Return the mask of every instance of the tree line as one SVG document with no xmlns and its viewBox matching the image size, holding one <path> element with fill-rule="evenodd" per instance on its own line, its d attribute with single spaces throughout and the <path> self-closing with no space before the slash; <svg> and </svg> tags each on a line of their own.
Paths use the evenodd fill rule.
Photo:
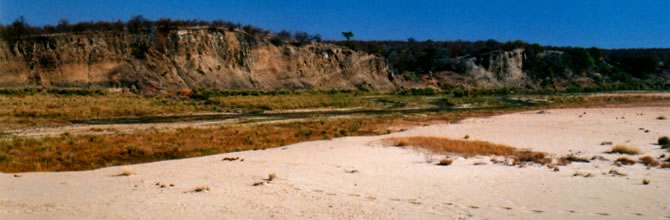
<svg viewBox="0 0 670 220">
<path fill-rule="evenodd" d="M 272 31 L 251 25 L 244 25 L 235 22 L 220 20 L 207 21 L 194 19 L 190 20 L 163 18 L 157 20 L 153 20 L 137 15 L 130 18 L 126 21 L 119 20 L 113 21 L 88 21 L 72 23 L 62 18 L 56 25 L 49 24 L 41 26 L 33 25 L 29 24 L 23 16 L 19 17 L 10 24 L 6 25 L 0 24 L 0 37 L 6 41 L 13 42 L 26 37 L 40 36 L 52 34 L 69 33 L 96 32 L 108 31 L 123 32 L 128 32 L 133 34 L 150 33 L 165 33 L 176 29 L 188 27 L 203 27 L 225 29 L 232 31 L 242 31 L 253 36 L 270 38 L 274 43 L 291 42 L 297 42 L 302 43 L 314 41 L 321 41 L 321 36 L 318 34 L 311 34 L 299 31 L 295 32 L 291 32 L 284 30 L 274 33 Z"/>
<path fill-rule="evenodd" d="M 578 75 L 586 75 L 597 73 L 616 81 L 630 81 L 634 79 L 643 79 L 660 74 L 670 74 L 670 49 L 621 49 L 611 50 L 595 48 L 565 47 L 543 46 L 520 41 L 499 42 L 495 40 L 477 41 L 417 41 L 412 38 L 402 41 L 333 41 L 329 42 L 356 50 L 374 54 L 384 57 L 395 73 L 416 78 L 437 72 L 448 71 L 459 73 L 464 73 L 466 68 L 463 58 L 473 58 L 476 63 L 488 68 L 491 55 L 505 51 L 511 51 L 517 49 L 523 49 L 524 57 L 524 69 L 538 79 L 551 78 L 570 78 L 561 74 L 571 73 Z"/>
</svg>

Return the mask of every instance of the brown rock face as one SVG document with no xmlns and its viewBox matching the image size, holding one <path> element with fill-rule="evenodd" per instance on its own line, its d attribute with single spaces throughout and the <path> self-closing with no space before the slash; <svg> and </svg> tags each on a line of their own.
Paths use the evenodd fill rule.
<svg viewBox="0 0 670 220">
<path fill-rule="evenodd" d="M 392 90 L 396 87 L 390 79 L 388 67 L 382 58 L 333 45 L 320 43 L 307 43 L 303 45 L 284 43 L 273 44 L 268 39 L 249 35 L 243 32 L 204 28 L 190 28 L 161 33 L 150 33 L 136 34 L 116 32 L 103 32 L 53 35 L 27 38 L 12 44 L 0 41 L 0 87 L 44 86 L 49 87 L 133 88 L 146 93 L 154 93 L 162 91 L 190 89 L 255 89 L 268 90 L 291 89 L 359 89 Z"/>
</svg>

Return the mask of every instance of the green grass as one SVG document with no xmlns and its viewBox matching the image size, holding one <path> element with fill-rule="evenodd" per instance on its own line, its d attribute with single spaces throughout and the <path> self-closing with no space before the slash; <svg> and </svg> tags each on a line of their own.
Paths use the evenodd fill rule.
<svg viewBox="0 0 670 220">
<path fill-rule="evenodd" d="M 660 145 L 662 149 L 670 149 L 670 138 L 667 136 L 663 136 L 658 139 L 658 145 Z"/>
</svg>

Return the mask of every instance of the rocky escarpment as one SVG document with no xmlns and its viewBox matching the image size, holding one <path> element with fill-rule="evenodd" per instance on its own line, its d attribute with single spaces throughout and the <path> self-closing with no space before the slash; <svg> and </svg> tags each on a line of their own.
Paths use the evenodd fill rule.
<svg viewBox="0 0 670 220">
<path fill-rule="evenodd" d="M 506 51 L 496 52 L 483 57 L 478 58 L 472 57 L 459 60 L 465 64 L 465 75 L 468 75 L 471 79 L 470 84 L 477 86 L 490 87 L 519 87 L 527 83 L 529 78 L 524 69 L 524 58 L 525 54 L 523 49 L 516 49 L 512 51 Z"/>
<path fill-rule="evenodd" d="M 257 89 L 268 90 L 291 89 L 360 89 L 391 90 L 396 88 L 389 76 L 389 70 L 383 58 L 325 43 L 304 43 L 272 42 L 266 38 L 250 35 L 243 32 L 211 28 L 184 28 L 164 33 L 94 32 L 35 36 L 12 42 L 0 42 L 0 87 L 20 87 L 24 86 L 130 88 L 146 93 L 154 93 L 162 91 L 192 89 Z"/>
<path fill-rule="evenodd" d="M 154 29 L 139 32 L 123 31 L 95 31 L 22 37 L 7 41 L 0 40 L 0 87 L 35 87 L 126 88 L 146 94 L 202 89 L 229 90 L 287 90 L 298 89 L 315 90 L 348 89 L 393 90 L 415 87 L 434 87 L 446 90 L 457 87 L 477 89 L 493 89 L 506 88 L 528 90 L 543 90 L 564 91 L 571 88 L 601 87 L 605 89 L 657 89 L 670 88 L 670 70 L 667 64 L 653 59 L 645 63 L 645 56 L 634 55 L 627 61 L 626 57 L 604 56 L 601 52 L 576 48 L 544 48 L 522 44 L 508 47 L 497 46 L 493 43 L 487 47 L 458 52 L 469 45 L 474 48 L 478 43 L 441 43 L 356 42 L 364 46 L 355 46 L 354 42 L 317 43 L 292 40 L 281 40 L 261 34 L 252 35 L 239 29 L 184 27 L 166 30 Z M 369 52 L 377 55 L 367 53 L 360 48 L 373 48 Z"/>
<path fill-rule="evenodd" d="M 600 73 L 591 71 L 577 71 L 571 68 L 564 52 L 547 50 L 540 53 L 530 53 L 521 47 L 513 50 L 499 50 L 474 56 L 467 56 L 452 58 L 448 60 L 451 66 L 450 70 L 438 71 L 429 75 L 433 86 L 447 87 L 460 86 L 469 88 L 488 89 L 508 88 L 515 89 L 538 90 L 542 89 L 563 90 L 569 86 L 592 86 L 603 81 L 603 77 Z"/>
</svg>

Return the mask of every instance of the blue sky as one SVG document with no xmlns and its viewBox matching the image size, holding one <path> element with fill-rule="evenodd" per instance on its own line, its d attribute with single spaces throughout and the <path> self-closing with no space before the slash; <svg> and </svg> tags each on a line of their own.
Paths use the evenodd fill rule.
<svg viewBox="0 0 670 220">
<path fill-rule="evenodd" d="M 356 38 L 366 40 L 405 39 L 412 37 L 418 40 L 432 39 L 437 40 L 480 40 L 493 39 L 505 41 L 518 39 L 547 45 L 615 48 L 670 47 L 670 1 L 662 0 L 441 0 L 420 0 L 406 1 L 384 0 L 291 0 L 190 0 L 186 1 L 170 0 L 0 0 L 0 22 L 7 24 L 22 15 L 32 24 L 52 24 L 64 17 L 72 22 L 81 21 L 120 19 L 126 20 L 133 15 L 141 15 L 154 19 L 165 17 L 190 19 L 195 18 L 206 20 L 221 19 L 240 22 L 278 31 L 285 29 L 294 31 L 298 30 L 321 34 L 325 39 L 342 39 L 340 32 L 351 30 L 356 34 Z"/>
</svg>

